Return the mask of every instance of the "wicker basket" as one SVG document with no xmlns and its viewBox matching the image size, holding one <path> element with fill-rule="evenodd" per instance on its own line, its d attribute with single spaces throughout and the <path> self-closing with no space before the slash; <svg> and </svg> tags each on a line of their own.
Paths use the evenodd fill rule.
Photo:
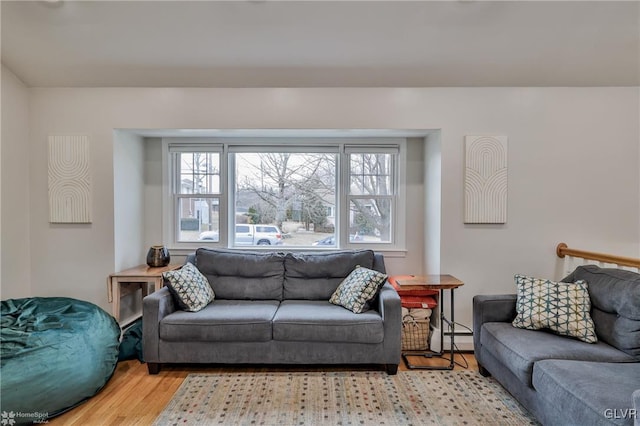
<svg viewBox="0 0 640 426">
<path fill-rule="evenodd" d="M 401 347 L 403 351 L 418 350 L 429 350 L 430 319 L 416 320 L 410 314 L 403 316 L 402 327 L 402 332 Z"/>
</svg>

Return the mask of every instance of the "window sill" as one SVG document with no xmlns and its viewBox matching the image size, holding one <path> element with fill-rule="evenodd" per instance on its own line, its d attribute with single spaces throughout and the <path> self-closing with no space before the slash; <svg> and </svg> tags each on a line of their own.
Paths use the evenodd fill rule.
<svg viewBox="0 0 640 426">
<path fill-rule="evenodd" d="M 308 253 L 319 252 L 317 253 L 344 250 L 348 250 L 369 249 L 366 247 L 357 247 L 340 249 L 338 248 L 326 248 L 304 247 L 293 247 L 279 246 L 275 247 L 253 246 L 249 248 L 232 248 L 217 246 L 206 246 L 202 245 L 197 247 L 168 247 L 170 254 L 176 256 L 186 256 L 192 253 L 194 253 L 197 248 L 215 248 L 229 250 L 236 250 L 240 252 L 244 250 L 259 251 L 298 252 L 304 252 Z M 389 258 L 405 258 L 407 254 L 407 249 L 378 249 L 372 248 L 376 253 L 380 253 Z"/>
</svg>

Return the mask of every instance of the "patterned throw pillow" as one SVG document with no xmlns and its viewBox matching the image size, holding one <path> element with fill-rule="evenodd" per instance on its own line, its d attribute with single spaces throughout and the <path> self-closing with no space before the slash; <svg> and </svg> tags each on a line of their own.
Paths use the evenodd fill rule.
<svg viewBox="0 0 640 426">
<path fill-rule="evenodd" d="M 342 306 L 350 310 L 355 313 L 361 313 L 368 309 L 368 302 L 372 300 L 376 295 L 381 286 L 386 282 L 387 275 L 370 269 L 357 266 L 340 284 L 330 298 L 330 303 Z"/>
<path fill-rule="evenodd" d="M 571 283 L 561 283 L 520 275 L 515 275 L 515 281 L 517 289 L 517 300 L 516 305 L 517 315 L 512 323 L 515 327 L 535 330 L 548 329 L 560 335 L 570 336 L 589 343 L 597 342 L 593 320 L 590 315 L 591 304 L 589 296 L 587 283 L 582 280 Z"/>
<path fill-rule="evenodd" d="M 191 263 L 186 263 L 180 270 L 164 272 L 162 275 L 181 309 L 190 312 L 196 312 L 202 309 L 214 300 L 214 293 L 206 277 Z"/>
</svg>

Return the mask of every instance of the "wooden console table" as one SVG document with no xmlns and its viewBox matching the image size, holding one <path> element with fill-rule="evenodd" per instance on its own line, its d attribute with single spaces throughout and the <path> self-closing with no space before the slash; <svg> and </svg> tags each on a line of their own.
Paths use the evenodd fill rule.
<svg viewBox="0 0 640 426">
<path fill-rule="evenodd" d="M 127 317 L 121 321 L 120 314 L 120 300 L 121 296 L 128 294 L 140 288 L 142 292 L 142 297 L 148 295 L 148 289 L 147 284 L 152 283 L 154 287 L 153 291 L 156 291 L 163 286 L 162 273 L 180 268 L 182 264 L 172 264 L 162 267 L 150 267 L 145 264 L 111 274 L 108 278 L 107 282 L 108 290 L 108 299 L 109 303 L 113 303 L 112 308 L 113 317 L 122 325 L 126 325 L 139 317 L 139 314 L 132 317 Z"/>
<path fill-rule="evenodd" d="M 400 280 L 396 281 L 402 289 L 413 290 L 439 290 L 439 301 L 438 301 L 440 312 L 440 336 L 441 346 L 439 352 L 430 351 L 403 351 L 402 356 L 408 368 L 415 369 L 452 370 L 455 364 L 454 359 L 455 338 L 454 303 L 454 290 L 465 283 L 450 275 L 426 275 L 424 276 L 415 276 L 410 279 Z M 450 325 L 450 352 L 449 365 L 445 366 L 433 366 L 417 365 L 413 364 L 409 361 L 408 356 L 440 357 L 444 357 L 444 323 Z M 447 319 L 444 312 L 444 307 L 442 303 L 445 289 L 450 291 L 450 312 L 451 320 Z"/>
</svg>

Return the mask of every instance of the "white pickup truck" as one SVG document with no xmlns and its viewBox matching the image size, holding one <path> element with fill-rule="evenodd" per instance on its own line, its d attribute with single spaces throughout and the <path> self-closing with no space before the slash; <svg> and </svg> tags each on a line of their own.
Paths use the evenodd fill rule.
<svg viewBox="0 0 640 426">
<path fill-rule="evenodd" d="M 259 224 L 237 224 L 235 227 L 235 245 L 278 245 L 282 244 L 282 234 L 277 226 L 273 225 Z M 219 233 L 216 231 L 204 231 L 199 236 L 199 240 L 219 241 Z"/>
</svg>

